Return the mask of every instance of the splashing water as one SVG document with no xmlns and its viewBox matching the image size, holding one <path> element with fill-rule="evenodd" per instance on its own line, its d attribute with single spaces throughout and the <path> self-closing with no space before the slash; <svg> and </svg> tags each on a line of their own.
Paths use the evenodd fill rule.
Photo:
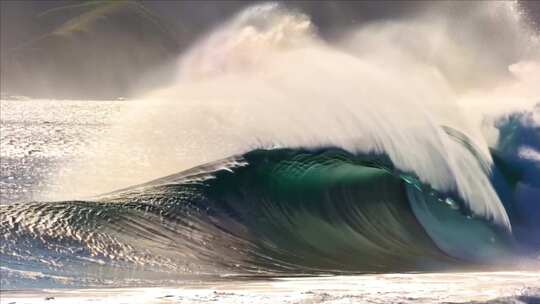
<svg viewBox="0 0 540 304">
<path fill-rule="evenodd" d="M 46 261 L 52 249 L 55 262 L 62 261 L 66 273 L 100 260 L 96 277 L 112 275 L 99 267 L 123 267 L 133 264 L 159 271 L 204 274 L 298 274 L 406 271 L 460 268 L 475 264 L 507 262 L 519 249 L 537 246 L 523 235 L 540 233 L 522 214 L 535 211 L 532 202 L 538 183 L 535 156 L 539 148 L 535 140 L 516 139 L 516 134 L 537 134 L 539 93 L 537 83 L 540 59 L 537 34 L 529 28 L 513 2 L 480 2 L 467 4 L 467 14 L 448 3 L 433 6 L 410 17 L 393 21 L 373 22 L 340 33 L 339 37 L 321 38 L 308 16 L 273 3 L 249 7 L 202 39 L 178 59 L 179 71 L 175 83 L 140 97 L 117 120 L 110 135 L 98 141 L 87 155 L 56 176 L 62 190 L 50 193 L 43 198 L 68 202 L 5 206 L 1 219 L 6 240 L 3 252 L 16 252 L 5 259 L 16 269 L 28 250 Z M 503 121 L 498 116 L 518 110 L 529 119 Z M 520 154 L 534 164 L 532 168 L 512 161 Z M 32 269 L 53 268 L 31 258 Z M 22 239 L 27 246 L 17 249 Z M 519 169 L 519 175 L 505 166 Z"/>
</svg>

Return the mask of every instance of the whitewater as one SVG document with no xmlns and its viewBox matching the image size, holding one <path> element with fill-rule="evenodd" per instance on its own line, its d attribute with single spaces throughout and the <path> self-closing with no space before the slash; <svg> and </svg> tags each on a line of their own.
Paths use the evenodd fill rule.
<svg viewBox="0 0 540 304">
<path fill-rule="evenodd" d="M 24 125 L 23 113 L 36 105 L 16 104 L 47 101 L 2 101 L 2 158 L 11 160 L 1 177 L 13 174 L 18 158 L 49 168 L 44 184 L 26 196 L 15 190 L 20 186 L 7 179 L 9 200 L 20 202 L 1 205 L 0 223 L 3 288 L 166 286 L 185 284 L 184 290 L 166 291 L 182 298 L 198 287 L 209 291 L 233 281 L 247 287 L 254 280 L 269 280 L 253 292 L 230 298 L 234 302 L 257 298 L 260 293 L 285 293 L 279 285 L 283 277 L 299 277 L 298 289 L 305 293 L 303 276 L 333 275 L 340 283 L 362 273 L 375 282 L 389 273 L 404 273 L 402 279 L 424 282 L 442 282 L 450 272 L 478 287 L 476 279 L 488 276 L 509 280 L 504 293 L 463 295 L 464 300 L 487 300 L 499 297 L 535 298 L 538 289 L 536 269 L 540 267 L 539 187 L 540 183 L 540 52 L 538 34 L 514 2 L 474 2 L 466 17 L 444 5 L 398 20 L 369 23 L 323 39 L 308 15 L 271 2 L 249 7 L 199 40 L 178 59 L 178 75 L 161 88 L 125 102 L 104 102 L 95 108 L 108 118 L 84 127 L 103 131 L 81 131 L 90 137 L 67 153 L 57 133 L 70 133 L 61 123 L 39 117 L 40 124 L 53 126 L 61 131 L 49 132 L 53 150 L 70 156 L 59 162 L 39 161 L 40 154 L 28 147 L 23 158 L 13 146 L 21 137 L 14 126 Z M 312 301 L 343 301 L 331 278 Z M 416 298 L 428 302 L 445 296 L 442 290 Z M 388 300 L 398 300 L 399 283 L 388 290 Z M 65 107 L 87 108 L 78 101 L 58 101 Z M 369 294 L 354 294 L 353 299 L 375 299 Z M 336 295 L 325 299 L 322 292 Z"/>
</svg>

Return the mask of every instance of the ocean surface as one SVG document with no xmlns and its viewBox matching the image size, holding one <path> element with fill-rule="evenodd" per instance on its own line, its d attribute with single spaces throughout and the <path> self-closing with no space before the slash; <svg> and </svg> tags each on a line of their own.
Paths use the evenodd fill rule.
<svg viewBox="0 0 540 304">
<path fill-rule="evenodd" d="M 85 148 L 100 137 L 107 129 L 111 122 L 113 114 L 121 111 L 124 101 L 93 101 L 53 100 L 33 100 L 22 98 L 18 100 L 1 100 L 0 117 L 1 124 L 0 141 L 1 172 L 0 183 L 0 200 L 3 205 L 19 201 L 26 201 L 38 199 L 40 194 L 54 186 L 54 180 L 52 176 L 65 164 L 72 161 L 85 152 Z"/>
<path fill-rule="evenodd" d="M 35 264 L 32 270 L 25 270 L 22 264 L 4 259 L 2 265 L 2 290 L 1 303 L 133 303 L 209 303 L 217 301 L 224 303 L 335 303 L 460 303 L 464 302 L 515 303 L 538 303 L 540 299 L 540 273 L 535 269 L 524 269 L 507 271 L 457 272 L 452 270 L 417 273 L 397 273 L 353 275 L 321 276 L 308 264 L 299 263 L 294 273 L 279 263 L 267 268 L 277 273 L 254 275 L 249 269 L 258 265 L 240 261 L 251 275 L 246 277 L 230 276 L 194 276 L 180 277 L 172 275 L 170 271 L 141 278 L 132 277 L 119 267 L 120 276 L 93 269 L 94 273 L 75 276 L 54 266 L 54 260 L 69 267 L 70 263 L 57 256 L 45 267 Z M 2 205 L 27 204 L 44 196 L 44 191 L 58 191 L 53 178 L 62 166 L 67 166 L 81 155 L 100 137 L 107 135 L 113 118 L 124 109 L 129 101 L 20 100 L 1 100 L 1 170 Z M 326 263 L 328 269 L 345 269 L 336 264 Z M 366 265 L 353 263 L 346 266 L 361 269 Z M 99 257 L 94 256 L 96 265 L 104 265 L 106 258 L 99 262 Z M 438 255 L 434 254 L 430 263 L 440 262 Z M 347 261 L 348 255 L 334 257 L 342 261 Z M 324 258 L 313 254 L 313 263 Z M 13 248 L 3 243 L 3 255 L 7 248 Z M 269 266 L 266 262 L 259 262 L 261 267 Z M 139 241 L 147 239 L 144 233 Z M 314 233 L 331 233 L 323 230 Z M 14 244 L 24 249 L 24 244 Z M 222 253 L 234 254 L 235 250 Z M 268 254 L 272 254 L 272 250 L 266 248 Z M 96 280 L 100 275 L 106 279 Z M 287 273 L 295 275 L 289 279 Z M 299 246 L 296 250 L 306 250 Z M 454 263 L 449 259 L 444 263 Z"/>
<path fill-rule="evenodd" d="M 1 99 L 0 254 L 1 301 L 13 302 L 190 303 L 224 302 L 299 303 L 472 303 L 538 303 L 540 299 L 540 91 L 540 38 L 515 2 L 467 2 L 467 7 L 442 4 L 390 22 L 368 22 L 324 38 L 310 16 L 275 2 L 249 6 L 199 39 L 177 59 L 177 73 L 162 86 L 130 100 L 100 101 Z"/>
</svg>

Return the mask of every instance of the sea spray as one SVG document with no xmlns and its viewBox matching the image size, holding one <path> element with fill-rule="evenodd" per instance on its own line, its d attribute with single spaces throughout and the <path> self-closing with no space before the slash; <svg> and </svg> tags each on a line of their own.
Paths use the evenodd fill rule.
<svg viewBox="0 0 540 304">
<path fill-rule="evenodd" d="M 418 175 L 422 181 L 441 191 L 457 190 L 474 212 L 509 228 L 508 219 L 486 175 L 475 158 L 447 137 L 441 126 L 448 126 L 458 129 L 472 139 L 483 157 L 490 162 L 487 144 L 478 125 L 462 116 L 458 101 L 463 95 L 463 85 L 455 84 L 459 71 L 469 75 L 467 68 L 480 52 L 490 52 L 474 39 L 454 40 L 460 36 L 442 24 L 426 27 L 421 14 L 403 22 L 366 25 L 359 29 L 349 30 L 351 39 L 339 43 L 324 41 L 318 37 L 316 28 L 307 16 L 272 3 L 248 8 L 201 40 L 179 59 L 179 77 L 175 85 L 148 94 L 133 104 L 132 109 L 120 119 L 111 136 L 96 144 L 96 150 L 75 165 L 74 174 L 64 175 L 66 193 L 55 193 L 56 198 L 85 197 L 136 184 L 210 161 L 260 148 L 336 146 L 354 153 L 386 153 L 399 168 Z M 493 24 L 529 34 L 511 4 L 484 3 L 473 7 L 466 25 L 483 24 L 486 18 Z M 490 56 L 489 64 L 506 66 L 508 58 L 514 59 L 526 39 L 517 38 L 519 43 L 510 46 L 512 56 Z M 487 17 L 481 12 L 486 7 L 503 13 Z M 449 24 L 457 16 L 440 11 Z M 429 42 L 428 56 L 424 52 L 425 39 Z M 463 64 L 455 66 L 457 58 L 462 58 Z M 475 43 L 470 46 L 457 43 Z M 485 75 L 490 79 L 498 75 Z M 471 87 L 478 82 L 469 81 Z"/>
<path fill-rule="evenodd" d="M 412 271 L 530 267 L 530 259 L 521 264 L 522 247 L 536 248 L 537 225 L 522 214 L 535 214 L 537 146 L 534 140 L 537 110 L 500 120 L 489 116 L 517 109 L 530 109 L 536 101 L 537 56 L 529 47 L 536 43 L 512 3 L 479 2 L 469 4 L 467 14 L 458 14 L 450 3 L 432 6 L 441 22 L 428 23 L 426 12 L 392 22 L 374 22 L 343 33 L 334 39 L 321 39 L 308 16 L 272 3 L 251 7 L 202 38 L 179 59 L 179 72 L 175 84 L 152 92 L 131 103 L 110 131 L 82 158 L 57 176 L 61 189 L 50 196 L 63 202 L 35 202 L 3 206 L 0 214 L 2 273 L 18 287 L 62 279 L 65 284 L 100 285 L 104 282 L 155 282 L 156 277 L 176 278 L 233 275 L 294 275 Z M 501 27 L 501 38 L 483 38 L 485 25 Z M 515 93 L 520 102 L 517 107 L 508 101 Z M 489 97 L 497 101 L 497 107 L 491 107 Z"/>
</svg>

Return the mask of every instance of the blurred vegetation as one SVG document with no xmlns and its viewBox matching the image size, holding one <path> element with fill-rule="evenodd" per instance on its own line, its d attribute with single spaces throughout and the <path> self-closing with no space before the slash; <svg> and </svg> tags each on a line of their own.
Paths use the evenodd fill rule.
<svg viewBox="0 0 540 304">
<path fill-rule="evenodd" d="M 203 1 L 181 0 L 88 0 L 84 1 L 62 0 L 0 0 L 0 94 L 5 95 L 23 95 L 32 97 L 51 98 L 104 99 L 130 96 L 155 87 L 173 79 L 177 69 L 176 61 L 181 52 L 202 35 L 246 6 L 265 1 L 251 0 L 209 0 Z M 321 36 L 327 39 L 336 39 L 345 32 L 344 28 L 375 20 L 395 19 L 410 17 L 428 6 L 439 6 L 439 9 L 454 10 L 457 15 L 466 14 L 473 2 L 431 1 L 328 1 L 324 0 L 314 1 L 298 0 L 294 1 L 281 1 L 285 5 L 310 15 Z M 537 25 L 540 18 L 540 1 L 523 1 L 519 2 Z"/>
<path fill-rule="evenodd" d="M 45 33 L 12 48 L 2 50 L 1 75 L 3 93 L 55 98 L 84 98 L 99 99 L 114 98 L 128 95 L 138 90 L 136 86 L 143 85 L 140 81 L 143 76 L 168 65 L 171 71 L 174 67 L 174 61 L 179 51 L 178 39 L 172 29 L 138 1 L 122 0 L 118 1 L 91 1 L 53 8 L 40 13 L 36 18 L 44 19 L 64 20 Z"/>
</svg>

